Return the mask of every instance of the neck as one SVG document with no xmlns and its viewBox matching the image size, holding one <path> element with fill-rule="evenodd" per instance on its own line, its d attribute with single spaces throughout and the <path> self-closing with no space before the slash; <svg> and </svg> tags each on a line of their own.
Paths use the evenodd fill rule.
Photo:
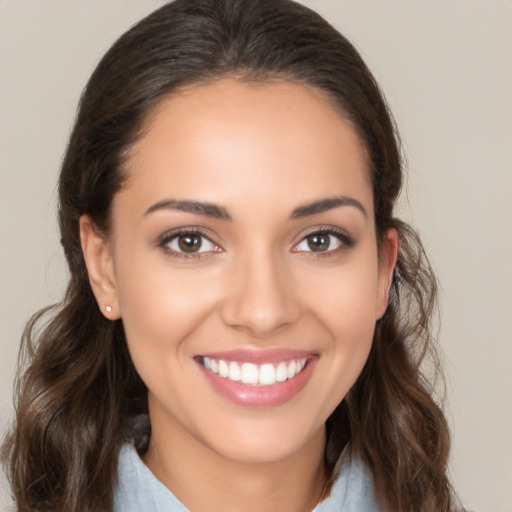
<svg viewBox="0 0 512 512">
<path fill-rule="evenodd" d="M 297 452 L 283 459 L 267 462 L 250 462 L 229 459 L 211 450 L 184 432 L 179 433 L 173 430 L 171 437 L 156 429 L 152 433 L 148 451 L 142 459 L 158 479 L 173 492 L 176 497 L 191 511 L 212 512 L 272 512 L 278 510 L 282 512 L 310 512 L 320 499 L 326 482 L 326 472 L 324 464 L 325 434 L 323 429 L 312 436 L 308 443 Z"/>
</svg>

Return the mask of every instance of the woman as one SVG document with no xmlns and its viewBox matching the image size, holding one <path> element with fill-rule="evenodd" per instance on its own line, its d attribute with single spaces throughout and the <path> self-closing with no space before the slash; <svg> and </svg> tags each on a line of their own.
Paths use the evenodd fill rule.
<svg viewBox="0 0 512 512">
<path fill-rule="evenodd" d="M 351 44 L 311 10 L 287 0 L 178 0 L 159 9 L 120 38 L 100 63 L 86 87 L 59 180 L 60 228 L 71 277 L 63 304 L 37 314 L 26 329 L 24 350 L 29 361 L 20 381 L 15 427 L 3 448 L 19 510 L 265 510 L 316 511 L 339 510 L 442 511 L 455 507 L 446 473 L 449 439 L 446 423 L 418 367 L 432 347 L 429 321 L 435 301 L 435 281 L 418 239 L 407 225 L 393 217 L 393 206 L 401 187 L 401 165 L 394 126 L 377 84 Z"/>
</svg>

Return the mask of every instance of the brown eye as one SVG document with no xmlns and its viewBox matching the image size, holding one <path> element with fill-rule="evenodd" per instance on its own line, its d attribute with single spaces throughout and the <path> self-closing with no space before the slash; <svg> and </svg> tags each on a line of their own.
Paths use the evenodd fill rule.
<svg viewBox="0 0 512 512">
<path fill-rule="evenodd" d="M 178 256 L 185 256 L 189 255 L 192 256 L 212 252 L 219 252 L 220 248 L 205 235 L 199 232 L 189 231 L 183 231 L 177 233 L 171 234 L 163 237 L 159 244 L 165 252 Z"/>
<path fill-rule="evenodd" d="M 352 238 L 346 234 L 332 230 L 328 231 L 320 230 L 308 234 L 296 245 L 292 248 L 292 252 L 307 253 L 333 253 L 344 248 L 349 248 L 353 246 L 354 242 Z"/>
<path fill-rule="evenodd" d="M 177 237 L 178 246 L 181 251 L 187 253 L 193 253 L 197 252 L 201 249 L 202 243 L 202 239 L 201 235 L 194 233 L 188 233 L 190 234 L 185 234 Z"/>
<path fill-rule="evenodd" d="M 325 233 L 314 233 L 308 236 L 306 239 L 307 244 L 310 250 L 314 252 L 321 252 L 326 251 L 330 249 L 332 235 Z"/>
</svg>

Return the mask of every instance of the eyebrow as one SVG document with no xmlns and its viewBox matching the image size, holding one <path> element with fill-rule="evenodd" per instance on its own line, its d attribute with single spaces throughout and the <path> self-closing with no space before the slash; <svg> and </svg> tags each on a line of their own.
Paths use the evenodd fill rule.
<svg viewBox="0 0 512 512">
<path fill-rule="evenodd" d="M 344 206 L 351 206 L 356 208 L 362 212 L 365 217 L 367 217 L 367 211 L 360 202 L 353 198 L 345 196 L 335 196 L 337 197 L 326 198 L 304 205 L 298 207 L 294 209 L 290 217 L 294 219 L 317 214 L 336 208 Z"/>
<path fill-rule="evenodd" d="M 215 204 L 191 200 L 183 200 L 168 199 L 157 202 L 145 211 L 144 216 L 148 215 L 156 211 L 168 209 L 175 210 L 201 215 L 212 218 L 230 221 L 233 219 L 224 207 Z M 359 209 L 367 218 L 367 212 L 361 203 L 353 198 L 345 196 L 337 196 L 330 198 L 325 198 L 314 202 L 299 206 L 292 211 L 290 218 L 295 219 L 317 214 L 333 209 L 344 206 L 351 206 Z"/>
<path fill-rule="evenodd" d="M 184 200 L 166 199 L 156 203 L 146 210 L 144 214 L 145 216 L 159 210 L 166 209 L 178 210 L 183 212 L 192 213 L 218 219 L 232 221 L 231 217 L 225 208 L 211 203 L 208 203 L 191 200 Z"/>
</svg>

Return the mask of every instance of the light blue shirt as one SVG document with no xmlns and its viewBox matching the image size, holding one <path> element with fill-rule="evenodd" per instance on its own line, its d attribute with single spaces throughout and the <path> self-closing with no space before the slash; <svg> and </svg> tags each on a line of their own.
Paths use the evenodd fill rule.
<svg viewBox="0 0 512 512">
<path fill-rule="evenodd" d="M 133 447 L 126 445 L 120 451 L 118 470 L 118 483 L 115 491 L 113 512 L 189 512 L 187 508 L 175 497 L 171 491 L 160 482 L 156 478 L 142 461 Z M 376 501 L 373 490 L 373 481 L 363 464 L 348 451 L 345 454 L 340 473 L 333 486 L 329 497 L 318 504 L 312 512 L 383 512 Z"/>
</svg>

